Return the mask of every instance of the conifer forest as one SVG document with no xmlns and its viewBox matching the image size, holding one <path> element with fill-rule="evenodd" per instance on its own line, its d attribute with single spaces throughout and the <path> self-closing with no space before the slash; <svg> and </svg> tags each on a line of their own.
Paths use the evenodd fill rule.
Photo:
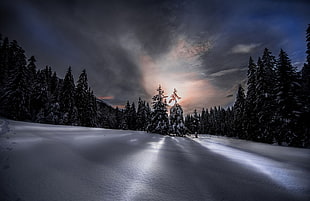
<svg viewBox="0 0 310 201">
<path fill-rule="evenodd" d="M 163 85 L 154 90 L 154 95 L 150 103 L 137 97 L 137 102 L 127 102 L 124 108 L 115 108 L 97 98 L 89 84 L 86 70 L 83 70 L 78 78 L 74 78 L 69 66 L 64 78 L 60 78 L 50 66 L 43 67 L 37 66 L 35 56 L 27 57 L 22 47 L 14 40 L 10 40 L 6 37 L 1 37 L 0 42 L 0 114 L 8 119 L 60 125 L 68 125 L 144 131 L 166 135 L 185 136 L 189 134 L 207 134 L 224 136 L 260 142 L 298 147 L 310 147 L 310 139 L 309 121 L 310 117 L 310 24 L 306 32 L 306 60 L 301 71 L 294 67 L 288 54 L 283 50 L 275 54 L 266 48 L 256 62 L 249 57 L 247 75 L 247 84 L 239 86 L 233 106 L 225 108 L 217 106 L 199 111 L 195 110 L 192 114 L 183 114 L 182 105 L 178 103 L 177 93 L 174 94 L 174 106 L 168 106 L 166 98 L 170 95 L 164 92 Z"/>
</svg>

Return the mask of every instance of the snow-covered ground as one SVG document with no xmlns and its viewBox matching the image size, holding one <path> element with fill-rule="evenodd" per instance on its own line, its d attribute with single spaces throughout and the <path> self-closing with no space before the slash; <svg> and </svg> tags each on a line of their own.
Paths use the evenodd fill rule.
<svg viewBox="0 0 310 201">
<path fill-rule="evenodd" d="M 220 200 L 245 200 L 249 201 L 254 200 L 261 201 L 310 200 L 310 150 L 275 146 L 219 137 L 213 137 L 205 135 L 197 139 L 172 137 L 133 131 L 124 131 L 92 128 L 46 125 L 21 122 L 0 119 L 0 201 L 89 201 L 120 200 L 175 200 L 179 201 L 186 200 L 200 201 L 205 200 L 215 201 Z"/>
</svg>

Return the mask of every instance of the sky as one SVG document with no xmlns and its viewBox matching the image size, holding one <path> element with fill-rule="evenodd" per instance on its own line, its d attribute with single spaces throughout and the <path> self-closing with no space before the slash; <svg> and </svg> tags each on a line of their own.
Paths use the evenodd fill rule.
<svg viewBox="0 0 310 201">
<path fill-rule="evenodd" d="M 191 113 L 195 108 L 199 111 L 203 108 L 218 106 L 226 107 L 233 105 L 238 84 L 246 84 L 247 65 L 250 55 L 255 60 L 262 55 L 264 48 L 268 48 L 277 57 L 281 48 L 287 52 L 292 61 L 293 65 L 300 69 L 305 61 L 306 44 L 305 39 L 306 28 L 310 22 L 310 2 L 301 0 L 236 0 L 232 1 L 220 0 L 113 0 L 109 1 L 61 0 L 47 1 L 31 0 L 1 0 L 0 5 L 0 33 L 12 40 L 16 40 L 25 50 L 28 57 L 34 55 L 37 60 L 37 68 L 43 68 L 47 65 L 57 72 L 58 76 L 63 78 L 70 65 L 76 81 L 82 70 L 86 69 L 90 85 L 96 96 L 115 106 L 123 106 L 127 100 L 136 102 L 139 96 L 151 103 L 151 97 L 157 93 L 156 89 L 160 83 L 167 96 L 172 94 L 174 87 L 181 98 L 179 102 L 186 113 Z"/>
</svg>

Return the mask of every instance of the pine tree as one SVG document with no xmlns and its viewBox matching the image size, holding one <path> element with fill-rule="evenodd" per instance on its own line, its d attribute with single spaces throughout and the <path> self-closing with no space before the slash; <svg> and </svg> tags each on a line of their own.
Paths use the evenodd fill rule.
<svg viewBox="0 0 310 201">
<path fill-rule="evenodd" d="M 147 129 L 149 124 L 150 124 L 152 116 L 151 118 L 151 114 L 152 114 L 151 108 L 149 104 L 150 103 L 146 103 L 146 111 L 145 109 L 146 115 L 146 121 L 144 127 L 146 131 Z"/>
<path fill-rule="evenodd" d="M 64 79 L 63 84 L 60 95 L 60 108 L 63 115 L 62 122 L 62 124 L 69 125 L 75 125 L 77 121 L 77 110 L 75 104 L 75 88 L 74 79 L 72 74 L 71 67 L 69 67 Z"/>
<path fill-rule="evenodd" d="M 129 127 L 130 121 L 130 117 L 131 107 L 129 102 L 128 100 L 125 106 L 123 117 L 122 124 L 121 128 L 125 130 L 129 129 L 130 125 Z"/>
<path fill-rule="evenodd" d="M 132 130 L 136 130 L 137 126 L 136 125 L 137 116 L 136 111 L 135 103 L 133 102 L 130 108 L 129 115 L 129 129 Z"/>
<path fill-rule="evenodd" d="M 183 136 L 186 134 L 187 130 L 184 123 L 183 112 L 183 110 L 180 104 L 176 103 L 175 105 L 170 108 L 170 117 L 169 115 L 170 123 L 170 133 L 176 134 L 178 136 Z"/>
<path fill-rule="evenodd" d="M 45 119 L 46 123 L 55 124 L 60 124 L 61 122 L 60 123 L 62 116 L 60 109 L 60 106 L 59 99 L 61 88 L 62 88 L 61 81 L 57 76 L 56 72 L 54 72 L 50 80 L 50 83 L 45 86 L 49 86 L 48 97 L 48 101 L 46 106 L 46 110 Z"/>
<path fill-rule="evenodd" d="M 7 37 L 3 40 L 3 41 L 0 47 L 0 93 L 3 93 L 2 89 L 3 90 L 8 80 L 9 62 L 9 51 L 10 53 L 9 46 L 9 41 Z"/>
<path fill-rule="evenodd" d="M 90 124 L 89 119 L 87 123 L 86 121 L 86 115 L 88 108 L 89 101 L 91 101 L 90 97 L 88 90 L 88 83 L 86 70 L 84 69 L 80 75 L 78 80 L 77 83 L 75 97 L 75 104 L 77 109 L 78 115 L 78 119 L 79 125 L 85 126 L 89 126 L 88 124 L 89 122 Z"/>
<path fill-rule="evenodd" d="M 36 78 L 36 72 L 37 74 L 36 66 L 35 64 L 36 60 L 34 56 L 31 56 L 29 60 L 28 58 L 28 63 L 27 67 L 29 72 L 29 81 L 30 83 L 34 83 Z"/>
<path fill-rule="evenodd" d="M 235 136 L 237 136 L 242 139 L 246 138 L 245 137 L 245 134 L 243 126 L 244 124 L 244 119 L 245 101 L 245 97 L 244 90 L 240 84 L 239 86 L 235 103 L 233 108 L 234 116 L 233 120 L 234 122 L 234 126 Z"/>
<path fill-rule="evenodd" d="M 24 50 L 19 46 L 16 40 L 12 40 L 14 41 L 10 42 L 8 56 L 8 67 L 7 76 L 9 80 L 16 72 L 21 64 L 22 62 L 22 65 L 26 66 L 26 58 L 24 54 Z M 23 56 L 21 56 L 21 52 L 23 52 Z"/>
<path fill-rule="evenodd" d="M 302 141 L 297 131 L 297 121 L 299 119 L 300 111 L 300 104 L 298 98 L 299 85 L 298 83 L 299 79 L 295 68 L 291 64 L 291 62 L 286 53 L 281 49 L 277 63 L 277 71 L 276 94 L 276 98 L 277 108 L 276 112 L 277 128 L 277 134 L 276 138 L 278 143 L 280 144 L 284 141 L 291 145 L 298 146 L 302 146 L 297 143 Z"/>
<path fill-rule="evenodd" d="M 115 109 L 115 113 L 116 123 L 114 128 L 117 129 L 122 129 L 122 122 L 123 114 L 121 110 L 117 107 Z"/>
<path fill-rule="evenodd" d="M 45 123 L 53 124 L 57 124 L 56 125 L 61 123 L 61 115 L 60 106 L 58 102 L 50 102 L 47 107 L 47 108 L 45 116 Z"/>
<path fill-rule="evenodd" d="M 257 134 L 254 139 L 255 140 L 263 142 L 272 143 L 274 138 L 274 124 L 275 102 L 275 95 L 274 91 L 275 77 L 275 58 L 268 49 L 265 49 L 262 59 L 258 60 L 257 78 L 256 83 L 257 84 L 256 89 L 256 100 L 255 104 L 256 108 L 254 109 L 258 112 L 257 115 L 259 128 L 258 129 Z"/>
<path fill-rule="evenodd" d="M 146 127 L 147 118 L 147 114 L 145 102 L 144 100 L 143 102 L 139 96 L 138 104 L 137 115 L 136 126 L 137 124 L 137 130 L 144 130 L 146 129 L 145 125 Z"/>
<path fill-rule="evenodd" d="M 13 41 L 10 46 L 9 63 L 10 70 L 8 75 L 9 75 L 8 79 L 4 87 L 3 92 L 1 98 L 1 104 L 3 115 L 16 120 L 24 120 L 30 118 L 30 98 L 31 90 L 29 80 L 29 72 L 26 67 L 26 59 L 23 48 L 19 47 L 16 41 Z"/>
<path fill-rule="evenodd" d="M 41 122 L 41 123 L 45 122 L 44 119 L 44 112 L 46 108 L 48 105 L 47 104 L 49 100 L 48 83 L 46 75 L 44 71 L 45 70 L 39 70 L 37 73 L 35 81 L 33 84 L 33 92 L 31 98 L 31 110 L 32 120 L 37 122 Z"/>
<path fill-rule="evenodd" d="M 198 134 L 199 130 L 200 123 L 200 119 L 196 109 L 195 108 L 194 113 L 191 117 L 192 117 L 191 121 L 190 130 L 193 132 L 191 133 Z"/>
<path fill-rule="evenodd" d="M 59 100 L 59 93 L 61 86 L 60 88 L 59 78 L 57 76 L 56 72 L 54 72 L 51 78 L 50 83 L 50 90 L 52 97 L 52 102 L 58 102 Z"/>
<path fill-rule="evenodd" d="M 302 88 L 301 93 L 301 97 L 303 104 L 303 111 L 305 111 L 301 114 L 300 123 L 303 128 L 305 146 L 310 146 L 310 127 L 308 122 L 310 118 L 310 25 L 309 23 L 306 34 L 307 48 L 306 52 L 307 56 L 307 63 L 305 63 L 302 69 L 301 74 L 301 86 Z"/>
<path fill-rule="evenodd" d="M 184 123 L 186 128 L 187 128 L 189 133 L 192 133 L 191 129 L 190 131 L 191 125 L 191 115 L 189 114 L 188 113 L 185 117 Z"/>
<path fill-rule="evenodd" d="M 305 63 L 302 69 L 302 83 L 301 81 L 302 86 L 302 90 L 303 100 L 306 112 L 309 113 L 310 111 L 310 25 L 309 23 L 306 36 L 307 46 L 306 55 L 307 53 L 307 63 Z"/>
<path fill-rule="evenodd" d="M 206 134 L 207 132 L 206 133 L 207 129 L 208 121 L 207 114 L 209 112 L 204 109 L 206 108 L 203 108 L 201 114 L 201 122 L 200 126 L 199 131 L 201 134 Z"/>
<path fill-rule="evenodd" d="M 214 130 L 215 128 L 214 132 L 216 135 L 220 135 L 221 134 L 220 129 L 220 124 L 219 126 L 220 122 L 220 114 L 219 116 L 220 107 L 214 107 L 214 121 L 213 119 L 214 125 Z"/>
<path fill-rule="evenodd" d="M 213 108 L 210 108 L 208 115 L 208 134 L 214 134 L 214 113 Z"/>
<path fill-rule="evenodd" d="M 83 110 L 85 117 L 84 115 L 83 120 L 84 126 L 93 127 L 97 126 L 98 125 L 97 120 L 98 115 L 97 112 L 97 104 L 96 100 L 97 100 L 93 93 L 93 91 L 89 88 L 87 91 L 86 95 L 87 95 L 86 105 L 84 106 L 86 109 L 85 111 Z"/>
<path fill-rule="evenodd" d="M 234 126 L 234 122 L 232 120 L 234 117 L 233 109 L 230 107 L 224 112 L 226 113 L 224 121 L 225 122 L 226 130 L 226 135 L 230 137 L 234 137 L 235 135 L 235 133 L 233 131 Z"/>
<path fill-rule="evenodd" d="M 257 109 L 256 103 L 256 88 L 257 82 L 256 80 L 257 66 L 254 62 L 252 58 L 250 57 L 249 61 L 248 70 L 247 92 L 246 96 L 244 114 L 244 124 L 245 134 L 244 139 L 254 140 L 256 135 L 257 135 L 257 121 L 258 123 L 257 114 L 258 112 L 254 109 Z"/>
<path fill-rule="evenodd" d="M 157 90 L 159 93 L 152 98 L 153 100 L 152 104 L 153 108 L 153 111 L 151 115 L 151 121 L 149 125 L 148 126 L 148 131 L 153 133 L 164 134 L 164 135 L 168 134 L 169 126 L 169 124 L 167 110 L 166 96 L 164 94 L 164 89 L 163 91 L 161 87 L 160 84 Z"/>
</svg>

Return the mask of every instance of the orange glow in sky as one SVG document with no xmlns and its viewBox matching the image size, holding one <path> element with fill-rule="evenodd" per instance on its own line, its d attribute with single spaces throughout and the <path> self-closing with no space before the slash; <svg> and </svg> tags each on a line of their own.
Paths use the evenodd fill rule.
<svg viewBox="0 0 310 201">
<path fill-rule="evenodd" d="M 101 96 L 96 98 L 99 98 L 97 99 L 105 100 L 109 100 L 114 99 L 114 96 Z"/>
<path fill-rule="evenodd" d="M 131 35 L 128 35 L 121 39 L 123 47 L 128 50 L 141 70 L 143 86 L 150 96 L 153 96 L 157 93 L 156 90 L 160 84 L 165 92 L 165 96 L 171 96 L 175 87 L 177 90 L 177 94 L 182 98 L 177 102 L 183 107 L 184 113 L 191 113 L 195 109 L 199 110 L 215 106 L 224 105 L 231 101 L 231 99 L 225 98 L 227 93 L 216 87 L 206 78 L 205 69 L 203 72 L 201 56 L 209 51 L 213 46 L 208 42 L 195 43 L 183 36 L 179 36 L 169 50 L 159 55 L 151 55 L 146 52 L 143 47 L 135 37 Z"/>
<path fill-rule="evenodd" d="M 190 44 L 181 38 L 170 51 L 158 58 L 153 58 L 146 54 L 141 55 L 139 61 L 139 65 L 142 71 L 144 80 L 144 86 L 150 95 L 154 95 L 159 84 L 161 85 L 165 92 L 165 95 L 170 96 L 175 88 L 177 89 L 177 94 L 182 98 L 177 102 L 184 108 L 185 113 L 189 113 L 196 108 L 199 110 L 204 107 L 208 107 L 225 104 L 227 100 L 219 101 L 218 99 L 214 99 L 217 95 L 224 96 L 226 95 L 211 84 L 209 80 L 204 77 L 202 73 L 200 73 L 199 68 L 201 64 L 199 57 L 200 54 L 206 52 L 210 47 L 208 43 L 196 46 Z"/>
</svg>

